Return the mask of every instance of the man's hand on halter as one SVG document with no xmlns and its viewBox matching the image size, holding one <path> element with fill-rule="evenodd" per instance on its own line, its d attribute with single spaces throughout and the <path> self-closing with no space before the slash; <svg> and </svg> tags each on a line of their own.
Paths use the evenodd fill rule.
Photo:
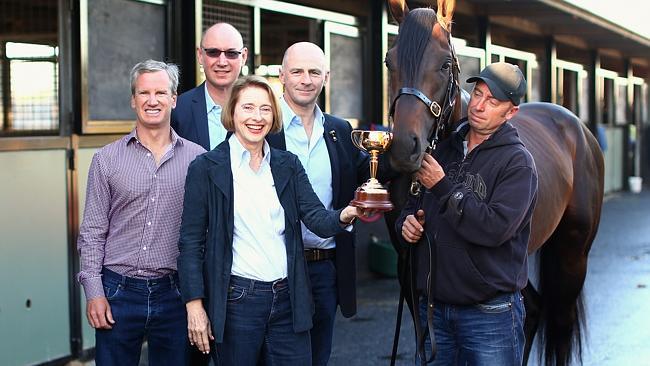
<svg viewBox="0 0 650 366">
<path fill-rule="evenodd" d="M 429 189 L 435 185 L 446 175 L 443 169 L 435 159 L 429 154 L 425 154 L 420 168 L 416 173 L 416 177 L 425 188 Z"/>
<path fill-rule="evenodd" d="M 425 218 L 424 211 L 421 209 L 416 212 L 416 215 L 408 215 L 405 220 L 402 226 L 402 236 L 407 243 L 415 244 L 419 241 L 422 236 L 424 229 Z"/>
</svg>

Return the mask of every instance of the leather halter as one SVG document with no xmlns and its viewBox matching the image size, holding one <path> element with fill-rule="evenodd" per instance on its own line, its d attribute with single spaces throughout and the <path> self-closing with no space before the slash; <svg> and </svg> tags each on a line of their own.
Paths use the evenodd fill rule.
<svg viewBox="0 0 650 366">
<path fill-rule="evenodd" d="M 444 131 L 445 126 L 450 123 L 450 119 L 456 103 L 456 97 L 459 91 L 458 75 L 460 74 L 460 66 L 451 39 L 451 34 L 449 34 L 449 45 L 452 58 L 452 65 L 449 69 L 449 75 L 447 87 L 442 99 L 443 107 L 436 101 L 432 101 L 422 92 L 416 88 L 408 87 L 403 87 L 399 89 L 397 94 L 390 106 L 389 113 L 389 119 L 392 124 L 397 100 L 402 96 L 407 95 L 414 96 L 426 105 L 434 118 L 431 130 L 427 139 L 429 143 L 425 153 L 431 153 L 436 149 L 440 133 Z M 414 178 L 411 183 L 410 192 L 413 195 L 419 195 L 421 184 Z"/>
<path fill-rule="evenodd" d="M 438 103 L 434 101 L 433 102 L 423 93 L 419 90 L 414 88 L 404 87 L 400 88 L 396 97 L 391 105 L 389 115 L 392 119 L 394 112 L 395 104 L 398 98 L 403 95 L 412 95 L 416 97 L 423 102 L 427 106 L 434 117 L 438 118 L 440 115 L 442 109 Z"/>
<path fill-rule="evenodd" d="M 431 130 L 427 139 L 429 144 L 424 152 L 430 154 L 436 149 L 440 134 L 450 121 L 454 109 L 459 88 L 458 78 L 460 71 L 458 60 L 449 33 L 449 45 L 452 58 L 452 65 L 449 69 L 448 84 L 442 99 L 443 107 L 436 101 L 432 101 L 422 92 L 416 88 L 406 87 L 400 88 L 389 109 L 389 119 L 392 124 L 397 100 L 404 95 L 414 96 L 425 104 L 433 116 L 433 122 Z M 429 252 L 429 275 L 427 279 L 427 304 L 426 317 L 427 329 L 431 343 L 431 358 L 427 360 L 425 348 L 425 339 L 427 334 L 421 329 L 419 315 L 419 299 L 413 296 L 416 292 L 414 286 L 416 282 L 414 267 L 415 269 L 413 247 L 409 247 L 411 295 L 411 302 L 416 314 L 414 323 L 417 341 L 417 357 L 424 363 L 428 363 L 435 358 L 436 350 L 435 334 L 433 328 L 433 296 L 436 280 L 435 266 L 437 254 L 436 246 L 425 233 L 424 238 L 428 244 Z M 395 364 L 404 296 L 404 289 L 401 289 L 398 310 L 398 319 L 396 326 L 391 359 L 391 366 Z M 415 196 L 419 196 L 417 206 L 421 206 L 423 198 L 420 194 L 421 183 L 413 177 L 410 189 L 410 193 Z"/>
</svg>

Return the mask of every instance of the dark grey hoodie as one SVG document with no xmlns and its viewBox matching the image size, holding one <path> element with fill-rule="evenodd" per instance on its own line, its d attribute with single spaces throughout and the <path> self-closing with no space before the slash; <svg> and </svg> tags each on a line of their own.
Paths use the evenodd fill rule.
<svg viewBox="0 0 650 366">
<path fill-rule="evenodd" d="M 502 292 L 511 292 L 522 289 L 527 284 L 527 246 L 530 234 L 530 223 L 537 196 L 537 175 L 533 158 L 521 141 L 514 126 L 506 122 L 489 138 L 475 148 L 465 158 L 463 143 L 470 126 L 465 123 L 452 136 L 441 143 L 434 153 L 434 157 L 444 169 L 446 176 L 432 188 L 423 192 L 419 198 L 410 197 L 395 227 L 400 237 L 402 224 L 406 216 L 414 213 L 420 206 L 425 212 L 425 232 L 436 247 L 437 258 L 435 267 L 436 275 L 434 299 L 444 303 L 462 305 L 480 303 Z M 429 250 L 424 236 L 415 249 L 418 257 L 417 284 L 419 290 L 425 290 L 429 271 Z"/>
</svg>

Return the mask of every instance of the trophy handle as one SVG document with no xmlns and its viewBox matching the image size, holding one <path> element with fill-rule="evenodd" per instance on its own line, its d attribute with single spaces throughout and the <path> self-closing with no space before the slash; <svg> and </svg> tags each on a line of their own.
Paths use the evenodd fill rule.
<svg viewBox="0 0 650 366">
<path fill-rule="evenodd" d="M 365 131 L 359 130 L 353 130 L 351 133 L 351 140 L 354 146 L 363 151 L 366 151 L 366 149 L 362 144 L 363 136 L 363 132 Z"/>
</svg>

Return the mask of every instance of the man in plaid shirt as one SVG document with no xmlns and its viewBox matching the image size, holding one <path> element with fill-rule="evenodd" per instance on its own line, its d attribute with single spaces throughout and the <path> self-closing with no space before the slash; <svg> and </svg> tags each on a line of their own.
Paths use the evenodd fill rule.
<svg viewBox="0 0 650 366">
<path fill-rule="evenodd" d="M 90 325 L 96 329 L 96 365 L 138 365 L 143 339 L 148 339 L 149 363 L 157 365 L 183 365 L 187 363 L 187 330 L 185 306 L 181 301 L 176 270 L 177 247 L 182 209 L 185 178 L 188 164 L 205 149 L 180 137 L 170 128 L 170 116 L 177 99 L 178 66 L 157 61 L 148 60 L 135 65 L 131 72 L 131 106 L 136 114 L 136 126 L 133 131 L 119 140 L 102 148 L 94 155 L 89 172 L 85 210 L 78 240 L 81 268 L 77 278 L 84 288 L 87 301 L 87 315 Z"/>
</svg>

